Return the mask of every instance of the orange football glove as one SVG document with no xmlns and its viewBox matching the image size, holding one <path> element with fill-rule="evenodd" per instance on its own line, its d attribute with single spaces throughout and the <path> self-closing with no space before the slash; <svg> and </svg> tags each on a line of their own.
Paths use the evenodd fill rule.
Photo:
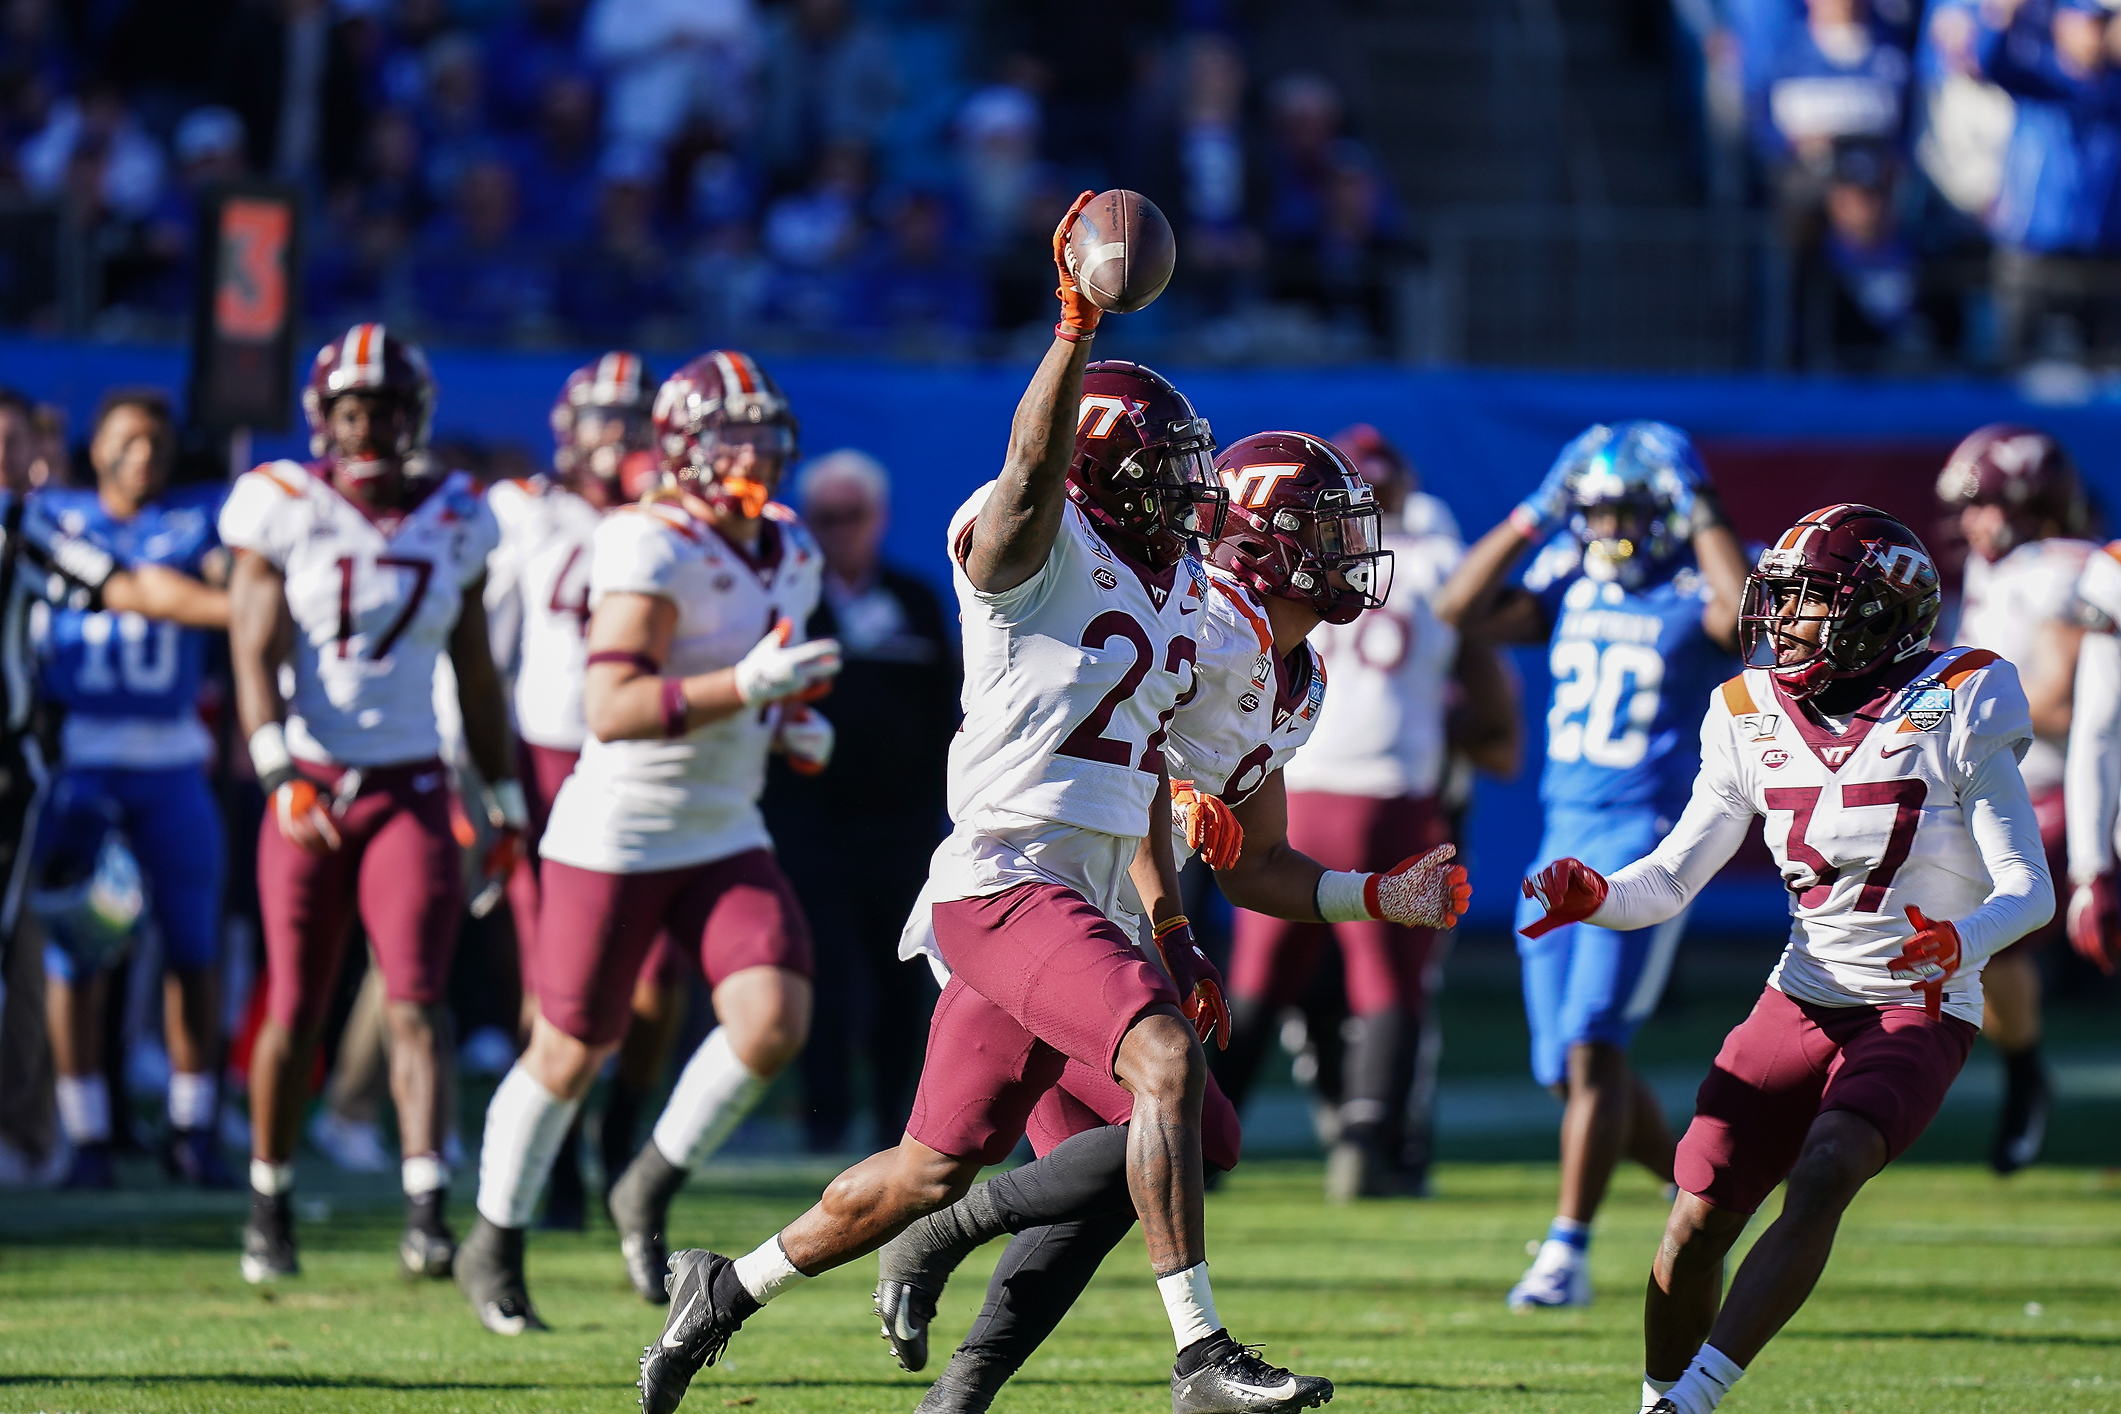
<svg viewBox="0 0 2121 1414">
<path fill-rule="evenodd" d="M 1908 905 L 1905 911 L 1916 932 L 1904 943 L 1900 956 L 1888 963 L 1889 973 L 1902 980 L 1912 979 L 1911 988 L 1923 995 L 1925 1011 L 1933 1019 L 1941 1014 L 1941 996 L 1945 985 L 1961 966 L 1961 941 L 1953 922 L 1927 920 L 1916 905 Z"/>
<path fill-rule="evenodd" d="M 493 831 L 481 862 L 481 883 L 468 908 L 474 918 L 487 917 L 504 897 L 507 884 L 524 854 L 524 841 L 530 830 L 527 802 L 520 783 L 512 779 L 505 779 L 489 786 L 485 810 Z"/>
<path fill-rule="evenodd" d="M 2073 949 L 2107 975 L 2112 976 L 2121 957 L 2121 897 L 2117 897 L 2114 874 L 2104 872 L 2089 882 L 2078 884 L 2073 891 L 2066 914 L 2066 929 Z"/>
<path fill-rule="evenodd" d="M 1170 783 L 1173 825 L 1182 831 L 1188 845 L 1214 870 L 1224 870 L 1236 863 L 1242 851 L 1244 831 L 1228 805 L 1219 797 L 1200 792 L 1191 780 L 1174 780 Z"/>
<path fill-rule="evenodd" d="M 1588 919 L 1605 902 L 1609 886 L 1603 876 L 1573 857 L 1565 857 L 1552 862 L 1532 877 L 1522 881 L 1522 897 L 1536 899 L 1547 911 L 1545 916 L 1521 930 L 1526 937 L 1538 938 L 1558 927 Z"/>
<path fill-rule="evenodd" d="M 1446 843 L 1401 863 L 1388 872 L 1371 874 L 1365 886 L 1365 902 L 1373 918 L 1415 928 L 1453 928 L 1469 903 L 1471 891 L 1465 868 L 1449 862 L 1455 857 L 1455 845 Z"/>
<path fill-rule="evenodd" d="M 1082 338 L 1095 330 L 1104 312 L 1079 287 L 1068 261 L 1068 236 L 1077 216 L 1097 193 L 1085 191 L 1080 194 L 1054 231 L 1052 246 L 1059 281 L 1056 293 L 1062 305 L 1062 318 L 1055 331 L 1057 336 L 1073 340 Z"/>
<path fill-rule="evenodd" d="M 796 702 L 783 708 L 776 740 L 790 768 L 800 775 L 813 776 L 822 772 L 829 763 L 835 743 L 835 733 L 832 722 Z"/>
<path fill-rule="evenodd" d="M 1156 926 L 1152 937 L 1164 965 L 1180 993 L 1182 1014 L 1192 1022 L 1204 1046 L 1212 1037 L 1220 1050 L 1228 1047 L 1232 1024 L 1222 987 L 1221 973 L 1193 939 L 1189 921 L 1181 914 Z"/>
<path fill-rule="evenodd" d="M 273 789 L 270 798 L 274 817 L 283 836 L 306 852 L 321 854 L 337 850 L 343 842 L 331 814 L 328 797 L 318 783 L 297 773 Z"/>
</svg>

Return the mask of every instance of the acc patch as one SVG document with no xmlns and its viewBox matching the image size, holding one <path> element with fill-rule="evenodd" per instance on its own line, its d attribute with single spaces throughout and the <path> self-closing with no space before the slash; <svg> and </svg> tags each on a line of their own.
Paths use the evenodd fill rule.
<svg viewBox="0 0 2121 1414">
<path fill-rule="evenodd" d="M 1098 566 L 1093 571 L 1093 578 L 1101 588 L 1107 591 L 1116 590 L 1118 583 L 1118 579 L 1112 571 L 1102 566 Z"/>
<path fill-rule="evenodd" d="M 1260 697 L 1256 692 L 1248 691 L 1238 699 L 1238 704 L 1242 712 L 1249 713 L 1256 711 L 1260 704 Z"/>
<path fill-rule="evenodd" d="M 1779 713 L 1754 713 L 1741 715 L 1735 719 L 1740 730 L 1755 741 L 1769 740 L 1776 736 L 1779 725 Z"/>
<path fill-rule="evenodd" d="M 1787 752 L 1779 748 L 1772 748 L 1762 754 L 1762 764 L 1770 770 L 1779 769 L 1788 763 L 1789 757 Z"/>
<path fill-rule="evenodd" d="M 1942 686 L 1927 686 L 1911 690 L 1904 703 L 1903 712 L 1907 722 L 1914 730 L 1925 732 L 1932 731 L 1948 719 L 1952 708 L 1953 693 L 1950 688 Z"/>
</svg>

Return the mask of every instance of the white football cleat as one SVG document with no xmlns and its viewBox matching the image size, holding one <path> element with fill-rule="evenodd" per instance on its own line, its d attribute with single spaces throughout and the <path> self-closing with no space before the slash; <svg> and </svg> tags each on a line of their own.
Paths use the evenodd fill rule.
<svg viewBox="0 0 2121 1414">
<path fill-rule="evenodd" d="M 1533 1263 L 1506 1298 L 1509 1309 L 1520 1312 L 1538 1308 L 1582 1307 L 1591 1304 L 1592 1294 L 1586 1253 L 1564 1242 L 1550 1239 L 1543 1243 Z"/>
</svg>

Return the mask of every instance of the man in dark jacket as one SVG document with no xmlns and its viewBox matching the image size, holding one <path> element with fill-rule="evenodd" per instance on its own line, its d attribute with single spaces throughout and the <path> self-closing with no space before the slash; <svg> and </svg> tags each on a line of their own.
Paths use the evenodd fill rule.
<svg viewBox="0 0 2121 1414">
<path fill-rule="evenodd" d="M 821 775 L 799 776 L 777 759 L 763 804 L 781 862 L 804 904 L 816 946 L 815 1016 L 802 1064 L 808 1100 L 808 1138 L 815 1150 L 842 1148 L 854 1107 L 853 1069 L 860 1058 L 876 1126 L 874 1147 L 895 1145 L 904 1127 L 925 1044 L 935 989 L 925 966 L 898 960 L 898 939 L 938 841 L 945 832 L 944 777 L 948 747 L 957 721 L 961 667 L 955 634 L 936 594 L 924 580 L 883 563 L 879 551 L 888 516 L 889 482 L 882 466 L 862 452 L 842 449 L 811 462 L 798 482 L 803 514 L 826 556 L 824 594 L 806 632 L 840 640 L 844 665 L 831 695 L 816 706 L 835 727 L 837 742 L 830 765 Z"/>
</svg>

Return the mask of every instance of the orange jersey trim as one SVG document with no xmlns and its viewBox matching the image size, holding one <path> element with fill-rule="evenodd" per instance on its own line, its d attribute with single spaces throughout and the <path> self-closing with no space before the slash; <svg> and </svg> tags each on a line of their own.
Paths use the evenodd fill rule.
<svg viewBox="0 0 2121 1414">
<path fill-rule="evenodd" d="M 276 472 L 273 463 L 266 463 L 254 468 L 256 472 L 291 498 L 299 498 L 303 495 L 304 487 L 297 485 L 291 485 Z"/>
<path fill-rule="evenodd" d="M 1957 659 L 1943 676 L 1942 680 L 1947 687 L 1955 690 L 1973 673 L 1998 661 L 2000 656 L 1994 651 L 1977 649 L 1969 652 Z"/>
<path fill-rule="evenodd" d="M 1734 718 L 1758 712 L 1743 674 L 1730 678 L 1722 685 L 1721 692 L 1728 711 Z"/>
<path fill-rule="evenodd" d="M 1237 588 L 1229 582 L 1211 579 L 1211 584 L 1234 604 L 1254 629 L 1259 642 L 1260 651 L 1271 656 L 1273 640 L 1271 631 L 1263 615 L 1258 613 L 1246 602 Z"/>
</svg>

